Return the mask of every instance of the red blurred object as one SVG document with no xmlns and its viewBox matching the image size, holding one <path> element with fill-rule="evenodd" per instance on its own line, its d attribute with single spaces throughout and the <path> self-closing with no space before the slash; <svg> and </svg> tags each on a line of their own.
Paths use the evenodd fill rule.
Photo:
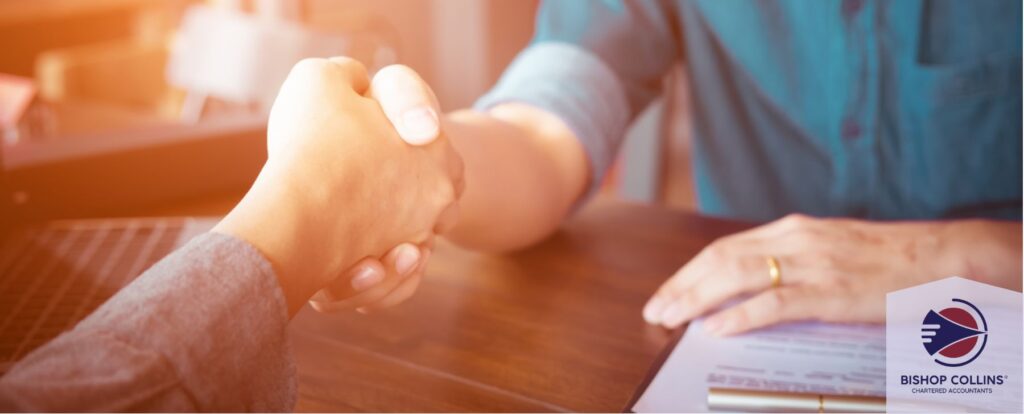
<svg viewBox="0 0 1024 414">
<path fill-rule="evenodd" d="M 16 128 L 24 117 L 36 96 L 38 90 L 31 78 L 22 77 L 0 73 L 0 129 L 4 130 L 9 129 Z"/>
</svg>

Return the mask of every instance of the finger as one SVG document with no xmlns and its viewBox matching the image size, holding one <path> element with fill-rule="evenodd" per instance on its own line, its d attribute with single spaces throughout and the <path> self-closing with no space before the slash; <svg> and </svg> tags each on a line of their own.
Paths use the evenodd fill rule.
<svg viewBox="0 0 1024 414">
<path fill-rule="evenodd" d="M 414 145 L 426 145 L 437 139 L 440 135 L 439 106 L 431 89 L 414 70 L 402 65 L 391 65 L 380 69 L 372 79 L 369 95 L 380 103 L 382 109 L 403 140 Z"/>
<path fill-rule="evenodd" d="M 348 269 L 342 276 L 336 279 L 322 289 L 325 294 L 322 298 L 328 300 L 342 300 L 361 292 L 369 290 L 383 281 L 386 274 L 383 264 L 377 259 L 372 257 L 367 257 Z"/>
<path fill-rule="evenodd" d="M 336 279 L 316 293 L 309 301 L 313 308 L 321 312 L 332 311 L 344 308 L 351 309 L 351 305 L 345 301 L 356 296 L 361 292 L 367 292 L 373 289 L 382 289 L 386 292 L 392 288 L 380 287 L 386 283 L 386 271 L 382 263 L 375 258 L 369 257 L 362 260 L 344 272 L 344 275 Z"/>
<path fill-rule="evenodd" d="M 364 95 L 370 87 L 370 81 L 368 73 L 364 65 L 360 62 L 348 57 L 340 56 L 328 58 L 327 61 L 333 64 L 337 69 L 337 74 L 343 78 L 352 88 L 358 95 Z"/>
<path fill-rule="evenodd" d="M 384 275 L 383 281 L 377 283 L 371 288 L 356 295 L 351 295 L 351 289 L 344 286 L 333 285 L 319 292 L 309 301 L 314 308 L 320 311 L 332 311 L 360 307 L 380 300 L 397 287 L 405 276 L 412 273 L 418 266 L 421 258 L 421 250 L 418 246 L 407 243 L 403 243 L 390 250 L 380 262 L 372 261 L 363 261 L 363 265 L 383 265 L 375 270 Z"/>
<path fill-rule="evenodd" d="M 717 240 L 704 249 L 680 269 L 664 283 L 660 287 L 644 307 L 643 314 L 645 321 L 651 324 L 660 324 L 670 327 L 678 326 L 691 317 L 692 312 L 687 309 L 688 303 L 680 298 L 686 297 L 688 293 L 698 281 L 710 278 L 716 278 L 724 274 L 736 274 L 726 269 L 735 265 L 735 259 L 740 254 L 736 252 L 757 251 L 762 251 L 767 247 L 758 239 L 739 238 L 734 235 Z"/>
<path fill-rule="evenodd" d="M 770 289 L 728 309 L 723 310 L 708 318 L 705 324 L 705 329 L 717 336 L 724 336 L 736 334 L 784 322 L 813 319 L 822 311 L 821 306 L 826 305 L 827 299 L 823 299 L 817 290 L 809 287 L 801 286 L 793 286 Z"/>
<path fill-rule="evenodd" d="M 371 309 L 377 308 L 379 303 L 390 297 L 394 292 L 402 287 L 408 279 L 418 278 L 423 269 L 431 251 L 414 246 L 406 244 L 398 246 L 404 249 L 412 248 L 419 252 L 417 256 L 418 260 L 411 264 L 400 264 L 402 254 L 397 247 L 385 257 L 384 263 L 388 273 L 387 279 L 390 283 L 382 284 L 377 288 L 359 295 L 342 303 L 337 301 L 332 305 L 349 309 L 354 308 L 364 313 Z M 400 272 L 398 267 L 403 267 Z"/>
<path fill-rule="evenodd" d="M 420 276 L 404 278 L 398 287 L 381 299 L 365 306 L 356 309 L 362 313 L 368 313 L 397 305 L 403 302 L 412 296 L 417 290 L 421 280 Z"/>
<path fill-rule="evenodd" d="M 696 258 L 681 268 L 664 282 L 659 287 L 645 305 L 642 312 L 643 317 L 646 322 L 650 324 L 657 325 L 661 324 L 666 314 L 672 315 L 680 311 L 674 308 L 680 305 L 675 304 L 677 296 L 680 296 L 685 286 L 688 273 L 688 269 Z"/>
<path fill-rule="evenodd" d="M 397 305 L 412 296 L 424 275 L 430 257 L 433 249 L 421 246 L 421 250 L 422 258 L 416 268 L 408 275 L 403 277 L 401 284 L 382 298 L 367 305 L 356 309 L 362 313 L 369 313 L 376 310 Z M 415 281 L 410 288 L 410 281 Z"/>
<path fill-rule="evenodd" d="M 419 259 L 415 264 L 411 270 L 407 270 L 403 269 L 400 273 L 397 269 L 397 264 L 391 264 L 388 266 L 390 274 L 395 278 L 402 279 L 417 277 L 421 276 L 425 270 L 432 252 L 432 247 L 434 242 L 434 238 L 432 235 L 427 241 L 417 246 L 419 250 Z"/>
<path fill-rule="evenodd" d="M 333 58 L 329 59 L 307 58 L 296 63 L 292 68 L 280 89 L 272 111 L 295 111 L 294 105 L 305 101 L 312 97 L 317 96 L 330 100 L 356 98 L 361 98 L 369 84 L 368 76 L 362 64 L 350 58 Z"/>
<path fill-rule="evenodd" d="M 719 304 L 730 297 L 762 289 L 771 283 L 766 257 L 773 256 L 777 258 L 786 275 L 785 280 L 792 281 L 800 275 L 789 270 L 788 263 L 796 260 L 806 247 L 806 238 L 800 238 L 800 228 L 813 219 L 791 215 L 786 218 L 740 233 L 718 239 L 702 251 L 661 286 L 644 307 L 643 316 L 648 323 L 675 327 Z"/>
<path fill-rule="evenodd" d="M 309 301 L 312 307 L 321 312 L 325 312 L 346 311 L 363 307 L 381 300 L 397 288 L 401 283 L 403 278 L 389 276 L 384 281 L 368 291 L 359 294 L 345 299 L 339 299 L 327 300 L 322 297 L 316 296 Z"/>
<path fill-rule="evenodd" d="M 678 310 L 663 314 L 661 324 L 668 328 L 675 328 L 709 311 L 718 307 L 730 299 L 754 292 L 762 291 L 771 287 L 772 281 L 767 260 L 763 255 L 748 255 L 735 258 L 732 266 L 722 266 L 718 274 L 697 279 L 683 291 L 677 294 L 675 302 L 678 306 Z M 786 258 L 777 258 L 781 267 Z"/>
</svg>

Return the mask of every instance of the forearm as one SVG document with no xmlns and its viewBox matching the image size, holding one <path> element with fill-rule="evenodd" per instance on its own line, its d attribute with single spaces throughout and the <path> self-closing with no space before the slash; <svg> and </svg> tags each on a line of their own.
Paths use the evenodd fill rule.
<svg viewBox="0 0 1024 414">
<path fill-rule="evenodd" d="M 27 356 L 0 380 L 0 410 L 50 411 L 290 411 L 295 401 L 294 369 L 286 343 L 286 305 L 269 263 L 253 248 L 241 240 L 218 234 L 204 234 L 159 262 L 70 331 Z"/>
<path fill-rule="evenodd" d="M 460 203 L 460 222 L 448 237 L 457 243 L 470 248 L 493 251 L 505 251 L 524 247 L 543 239 L 555 230 L 582 194 L 588 180 L 588 166 L 583 148 L 564 124 L 556 118 L 533 108 L 513 104 L 499 106 L 486 113 L 467 110 L 449 114 L 444 125 L 445 132 L 462 155 L 465 163 L 466 188 Z"/>
</svg>

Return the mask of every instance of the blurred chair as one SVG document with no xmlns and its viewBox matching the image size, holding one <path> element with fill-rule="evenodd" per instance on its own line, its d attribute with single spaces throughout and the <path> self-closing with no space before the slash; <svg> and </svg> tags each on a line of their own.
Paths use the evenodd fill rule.
<svg viewBox="0 0 1024 414">
<path fill-rule="evenodd" d="M 38 92 L 33 79 L 0 73 L 0 138 L 2 138 L 2 144 L 11 145 L 17 142 L 24 137 L 36 134 L 43 134 L 47 133 L 46 129 L 53 124 L 46 119 L 50 114 L 48 106 L 38 98 Z"/>
<path fill-rule="evenodd" d="M 267 110 L 283 76 L 257 76 L 251 84 L 259 86 L 261 92 L 242 96 L 227 93 L 217 94 L 218 88 L 189 88 L 196 82 L 170 82 L 168 68 L 178 31 L 183 9 L 198 2 L 172 0 L 167 3 L 156 2 L 151 8 L 139 12 L 136 24 L 139 28 L 131 37 L 87 45 L 49 50 L 39 56 L 36 63 L 36 76 L 42 99 L 60 104 L 77 105 L 86 104 L 104 108 L 104 113 L 122 112 L 127 119 L 137 115 L 141 118 L 174 121 L 182 119 L 197 121 L 204 110 L 215 113 L 249 112 Z M 212 85 L 227 86 L 225 79 L 247 79 L 245 71 L 258 72 L 272 66 L 284 66 L 286 71 L 297 58 L 309 56 L 309 51 L 352 56 L 374 67 L 395 62 L 397 53 L 397 37 L 386 21 L 359 10 L 317 10 L 278 8 L 276 12 L 288 12 L 287 18 L 305 21 L 294 25 L 319 35 L 344 39 L 340 47 L 312 48 L 282 60 L 280 56 L 265 55 L 258 57 L 264 62 L 215 62 L 211 65 L 185 66 L 181 73 L 190 74 L 192 80 L 208 75 Z M 193 101 L 197 94 L 200 98 L 199 114 L 191 113 Z M 279 0 L 263 0 L 257 3 L 269 7 L 283 2 Z M 224 7 L 224 1 L 210 2 L 218 5 L 205 8 Z M 211 42 L 219 47 L 226 47 L 229 42 Z M 252 21 L 265 20 L 265 16 L 252 16 Z M 205 40 L 201 37 L 191 36 L 193 43 Z M 269 39 L 253 39 L 266 44 Z M 305 15 L 292 16 L 296 10 Z M 219 68 L 216 74 L 209 68 Z M 185 59 L 196 59 L 194 54 Z M 194 73 L 197 68 L 205 73 Z"/>
<path fill-rule="evenodd" d="M 175 117 L 181 101 L 181 93 L 169 88 L 163 78 L 162 72 L 166 62 L 166 40 L 175 27 L 178 10 L 191 1 L 185 0 L 119 2 L 131 12 L 125 18 L 132 29 L 118 38 L 81 45 L 55 48 L 43 51 L 35 59 L 35 76 L 41 99 L 51 105 L 54 113 L 55 134 L 62 136 L 158 123 L 166 123 Z M 76 7 L 72 4 L 64 4 L 62 8 L 53 7 L 52 13 L 60 13 Z M 111 0 L 102 3 L 118 3 Z"/>
<path fill-rule="evenodd" d="M 141 10 L 145 10 L 161 4 L 180 3 L 186 0 L 1 0 L 0 5 L 0 58 L 0 72 L 21 76 L 33 76 L 36 57 L 43 51 L 52 49 L 83 45 L 113 40 L 129 36 L 141 27 L 136 23 Z"/>
<path fill-rule="evenodd" d="M 374 20 L 366 13 L 332 15 L 328 13 L 319 13 L 303 16 L 305 2 L 298 0 L 257 0 L 254 13 L 247 13 L 236 5 L 194 5 L 185 10 L 174 41 L 167 67 L 167 79 L 173 85 L 188 92 L 182 110 L 182 120 L 194 122 L 201 118 L 209 100 L 213 98 L 265 112 L 269 111 L 279 88 L 294 64 L 306 57 L 350 56 L 366 64 L 371 72 L 382 66 L 396 62 L 395 46 L 382 39 L 376 32 L 360 30 Z M 317 16 L 316 23 L 309 23 L 309 16 Z"/>
<path fill-rule="evenodd" d="M 182 100 L 182 92 L 171 89 L 164 78 L 164 70 L 167 60 L 167 48 L 164 43 L 137 39 L 126 39 L 98 44 L 54 50 L 43 53 L 38 59 L 36 67 L 36 77 L 42 96 L 46 101 L 88 103 L 122 107 L 131 112 L 145 112 L 168 118 L 176 117 Z"/>
</svg>

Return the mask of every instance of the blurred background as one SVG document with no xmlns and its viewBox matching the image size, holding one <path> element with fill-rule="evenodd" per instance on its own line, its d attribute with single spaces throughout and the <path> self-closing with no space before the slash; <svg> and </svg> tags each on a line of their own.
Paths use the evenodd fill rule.
<svg viewBox="0 0 1024 414">
<path fill-rule="evenodd" d="M 151 205 L 245 189 L 262 163 L 266 113 L 281 81 L 293 63 L 306 56 L 348 55 L 358 59 L 373 70 L 391 63 L 402 63 L 416 70 L 432 85 L 445 111 L 466 107 L 487 90 L 532 35 L 536 0 L 0 0 L 0 135 L 3 139 L 4 165 L 26 202 L 49 215 L 107 215 L 126 205 Z M 650 106 L 634 125 L 618 166 L 605 185 L 605 195 L 687 208 L 694 204 L 686 162 L 687 146 L 685 86 L 679 69 L 665 76 L 672 92 Z"/>
</svg>

